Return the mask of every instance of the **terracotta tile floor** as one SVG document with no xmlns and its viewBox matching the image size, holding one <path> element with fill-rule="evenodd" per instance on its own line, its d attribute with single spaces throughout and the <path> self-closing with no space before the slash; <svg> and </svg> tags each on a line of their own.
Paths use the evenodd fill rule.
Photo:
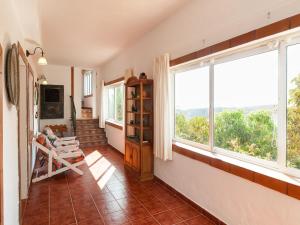
<svg viewBox="0 0 300 225">
<path fill-rule="evenodd" d="M 180 224 L 201 225 L 214 224 L 214 223 L 172 192 L 160 184 L 154 181 L 140 182 L 133 177 L 129 172 L 124 170 L 122 156 L 107 147 L 101 147 L 85 149 L 86 159 L 86 164 L 80 167 L 84 172 L 83 176 L 78 175 L 72 171 L 68 171 L 44 181 L 32 184 L 29 196 L 25 208 L 23 216 L 23 225 L 97 225 L 106 224 L 117 225 L 121 224 L 142 225 L 152 225 L 159 224 L 163 225 Z"/>
</svg>

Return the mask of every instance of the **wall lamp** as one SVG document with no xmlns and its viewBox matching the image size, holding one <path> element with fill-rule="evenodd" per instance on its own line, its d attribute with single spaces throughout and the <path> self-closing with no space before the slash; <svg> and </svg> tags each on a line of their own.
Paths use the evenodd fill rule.
<svg viewBox="0 0 300 225">
<path fill-rule="evenodd" d="M 29 50 L 26 50 L 26 55 L 27 57 L 31 55 L 35 55 L 37 49 L 38 51 L 38 49 L 41 50 L 41 57 L 39 57 L 38 62 L 39 65 L 47 65 L 47 61 L 45 57 L 44 56 L 44 52 L 42 48 L 41 47 L 37 47 L 35 48 L 33 53 L 30 53 Z"/>
<path fill-rule="evenodd" d="M 39 75 L 37 79 L 37 83 L 40 84 L 47 85 L 48 83 L 46 78 L 44 74 L 40 74 L 42 75 Z"/>
</svg>

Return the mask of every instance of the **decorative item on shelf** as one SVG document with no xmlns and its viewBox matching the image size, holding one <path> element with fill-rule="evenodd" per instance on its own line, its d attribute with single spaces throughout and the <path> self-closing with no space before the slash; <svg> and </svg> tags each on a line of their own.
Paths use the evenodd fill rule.
<svg viewBox="0 0 300 225">
<path fill-rule="evenodd" d="M 141 74 L 140 72 L 139 79 L 147 79 L 147 77 L 145 73 L 143 71 Z"/>
<path fill-rule="evenodd" d="M 133 91 L 131 91 L 131 94 L 132 98 L 136 98 L 137 96 L 137 94 Z"/>
<path fill-rule="evenodd" d="M 132 124 L 134 124 L 134 120 L 130 120 L 130 124 L 134 125 Z"/>
<path fill-rule="evenodd" d="M 143 121 L 144 126 L 148 126 L 149 125 L 149 121 L 147 117 L 145 117 L 144 116 Z"/>
<path fill-rule="evenodd" d="M 143 96 L 144 98 L 148 97 L 148 94 L 146 90 L 143 90 Z"/>
<path fill-rule="evenodd" d="M 134 105 L 132 105 L 131 110 L 132 108 L 132 112 L 137 112 L 138 110 L 136 106 Z"/>
<path fill-rule="evenodd" d="M 44 56 L 45 53 L 44 52 L 42 48 L 40 47 L 36 47 L 33 52 L 34 53 L 30 53 L 29 50 L 26 50 L 26 56 L 29 57 L 31 55 L 35 55 L 37 49 L 38 51 L 38 49 L 41 50 L 41 57 L 39 57 L 38 62 L 39 65 L 47 65 L 47 61 L 45 57 Z"/>
<path fill-rule="evenodd" d="M 5 81 L 8 98 L 10 103 L 18 107 L 19 99 L 20 86 L 19 79 L 19 58 L 18 54 L 17 45 L 13 44 L 11 48 L 7 51 L 6 61 L 5 74 Z"/>
<path fill-rule="evenodd" d="M 126 83 L 137 82 L 138 82 L 138 78 L 135 76 L 133 75 L 127 79 Z"/>
</svg>

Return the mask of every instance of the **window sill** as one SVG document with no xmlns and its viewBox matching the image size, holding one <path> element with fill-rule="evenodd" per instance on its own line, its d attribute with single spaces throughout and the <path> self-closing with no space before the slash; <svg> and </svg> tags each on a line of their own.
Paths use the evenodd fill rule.
<svg viewBox="0 0 300 225">
<path fill-rule="evenodd" d="M 94 95 L 90 94 L 92 95 L 85 95 L 84 98 L 92 97 Z"/>
<path fill-rule="evenodd" d="M 224 171 L 248 180 L 282 193 L 294 198 L 300 199 L 300 180 L 286 174 L 249 163 L 238 160 L 230 157 L 217 154 L 184 144 L 178 142 L 173 142 L 172 150 L 177 153 L 198 161 L 205 163 L 211 166 Z"/>
<path fill-rule="evenodd" d="M 114 121 L 109 121 L 111 120 L 107 121 L 109 120 L 105 121 L 105 124 L 111 126 L 120 130 L 123 130 L 123 125 L 120 124 Z"/>
</svg>

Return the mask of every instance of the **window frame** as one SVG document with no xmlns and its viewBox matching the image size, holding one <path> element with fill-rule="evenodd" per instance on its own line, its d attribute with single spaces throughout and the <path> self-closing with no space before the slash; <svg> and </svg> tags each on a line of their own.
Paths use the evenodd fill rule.
<svg viewBox="0 0 300 225">
<path fill-rule="evenodd" d="M 122 81 L 109 85 L 105 86 L 106 92 L 105 90 L 106 108 L 105 106 L 106 110 L 106 116 L 105 121 L 111 123 L 118 125 L 123 127 L 125 122 L 125 86 L 124 81 Z M 122 109 L 123 121 L 119 121 L 116 119 L 117 115 L 116 108 L 116 88 L 118 87 L 122 87 L 123 95 L 122 101 L 123 99 Z M 109 108 L 109 93 L 108 95 L 109 89 L 113 89 L 114 91 L 114 118 L 109 118 L 109 112 L 108 114 Z"/>
<path fill-rule="evenodd" d="M 84 97 L 89 97 L 93 96 L 92 79 L 93 75 L 92 71 L 86 71 L 83 75 L 83 93 Z"/>
<path fill-rule="evenodd" d="M 210 142 L 211 144 L 210 135 L 211 130 L 210 119 L 211 119 L 209 115 L 209 138 L 207 146 L 206 144 L 205 144 L 192 141 L 188 140 L 178 137 L 176 137 L 176 115 L 175 96 L 175 91 L 176 93 L 175 86 L 175 78 L 176 74 L 174 71 L 171 73 L 172 79 L 172 86 L 174 87 L 173 90 L 174 90 L 172 100 L 172 106 L 174 110 L 173 122 L 173 126 L 174 128 L 172 133 L 173 135 L 173 141 L 176 141 L 182 143 L 198 148 L 204 149 L 210 151 Z M 209 75 L 208 73 L 209 79 L 209 106 L 208 111 L 210 111 L 210 98 L 211 86 L 210 82 L 211 82 L 210 78 L 211 72 L 211 65 L 207 64 L 201 64 L 200 66 L 194 65 L 188 67 L 188 69 L 181 70 L 177 70 L 177 72 L 184 72 L 190 70 L 202 68 L 209 66 Z"/>
<path fill-rule="evenodd" d="M 284 70 L 285 74 L 285 80 L 282 82 L 286 82 L 283 84 L 285 87 L 284 91 L 284 95 L 285 95 L 283 99 L 285 102 L 285 109 L 286 107 L 285 114 L 285 120 L 286 118 L 285 125 L 285 130 L 281 132 L 284 132 L 285 138 L 284 142 L 286 150 L 284 156 L 283 156 L 285 160 L 285 166 L 287 164 L 287 121 L 287 90 L 288 92 L 287 83 L 287 64 L 288 66 L 287 49 L 290 45 L 291 46 L 299 44 L 300 46 L 300 35 L 297 37 L 293 38 L 293 39 L 282 43 L 281 47 L 284 49 L 282 49 L 285 59 L 284 66 L 285 67 L 281 69 Z M 300 169 L 295 168 L 286 166 L 281 169 L 285 172 L 284 173 L 292 175 L 296 177 L 300 178 Z"/>
<path fill-rule="evenodd" d="M 287 47 L 293 45 L 300 44 L 300 35 L 298 31 L 297 37 L 290 41 L 290 36 L 295 37 L 293 34 L 288 34 L 262 40 L 263 41 L 255 41 L 255 43 L 250 43 L 244 46 L 236 47 L 227 51 L 218 52 L 181 65 L 174 66 L 170 68 L 172 77 L 174 81 L 172 85 L 174 90 L 172 99 L 174 112 L 173 132 L 173 143 L 177 142 L 205 150 L 214 154 L 222 155 L 242 161 L 260 166 L 300 178 L 300 169 L 287 167 L 287 111 Z M 277 160 L 271 161 L 221 148 L 215 146 L 214 141 L 214 66 L 218 64 L 268 52 L 277 49 L 278 51 L 278 79 L 277 83 L 278 93 L 278 99 L 277 146 Z M 210 92 L 209 111 L 209 146 L 204 145 L 187 140 L 176 137 L 176 122 L 175 95 L 175 79 L 176 73 L 184 70 L 188 70 L 198 64 L 198 68 L 204 66 L 205 64 L 210 66 L 210 79 L 209 88 Z M 271 48 L 267 44 L 273 42 L 275 47 Z"/>
</svg>

